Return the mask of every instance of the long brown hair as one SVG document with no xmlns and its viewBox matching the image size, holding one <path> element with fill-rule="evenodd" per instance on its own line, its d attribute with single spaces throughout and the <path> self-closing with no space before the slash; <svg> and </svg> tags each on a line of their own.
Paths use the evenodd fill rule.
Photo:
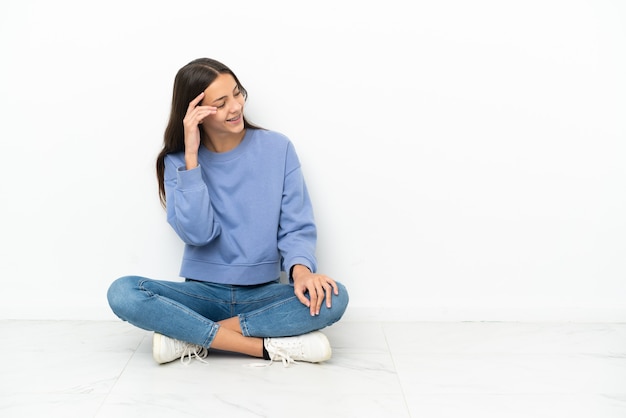
<svg viewBox="0 0 626 418">
<path fill-rule="evenodd" d="M 156 160 L 156 170 L 161 204 L 165 207 L 166 201 L 164 178 L 165 165 L 164 161 L 167 154 L 184 151 L 184 133 L 183 120 L 185 116 L 190 102 L 202 92 L 221 74 L 229 74 L 234 78 L 243 97 L 247 99 L 247 92 L 231 69 L 222 63 L 210 58 L 200 58 L 192 61 L 180 69 L 176 75 L 174 82 L 171 110 L 168 123 L 165 129 L 163 147 Z M 259 127 L 249 123 L 244 115 L 244 128 L 259 129 Z M 200 133 L 202 140 L 205 134 L 201 128 Z"/>
</svg>

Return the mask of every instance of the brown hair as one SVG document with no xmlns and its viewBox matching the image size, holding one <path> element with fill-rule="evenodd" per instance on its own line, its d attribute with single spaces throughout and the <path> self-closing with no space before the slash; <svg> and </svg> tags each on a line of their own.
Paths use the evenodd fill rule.
<svg viewBox="0 0 626 418">
<path fill-rule="evenodd" d="M 161 204 L 165 207 L 166 201 L 164 178 L 165 165 L 164 161 L 167 154 L 184 151 L 184 133 L 183 120 L 185 116 L 190 102 L 202 92 L 221 74 L 229 74 L 234 78 L 243 97 L 247 99 L 247 92 L 233 71 L 222 63 L 210 58 L 200 58 L 192 61 L 180 69 L 176 75 L 174 82 L 171 110 L 168 123 L 165 129 L 163 147 L 156 160 L 156 170 Z M 248 122 L 244 115 L 244 128 L 261 129 Z M 202 129 L 200 130 L 201 138 L 205 135 Z"/>
</svg>

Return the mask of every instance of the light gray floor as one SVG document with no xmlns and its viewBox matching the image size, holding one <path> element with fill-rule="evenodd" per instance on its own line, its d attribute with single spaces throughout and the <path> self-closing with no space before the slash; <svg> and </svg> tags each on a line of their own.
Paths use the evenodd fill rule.
<svg viewBox="0 0 626 418">
<path fill-rule="evenodd" d="M 325 330 L 333 346 L 333 359 L 323 364 L 297 364 L 285 369 L 280 362 L 267 367 L 251 367 L 260 362 L 247 357 L 212 352 L 206 364 L 195 361 L 187 366 L 177 362 L 159 366 L 151 359 L 151 334 L 121 322 L 67 321 L 0 321 L 0 347 L 2 358 L 0 369 L 0 417 L 230 417 L 416 417 L 584 418 L 626 417 L 626 324 L 512 323 L 447 323 L 397 322 L 389 323 L 341 322 Z"/>
</svg>

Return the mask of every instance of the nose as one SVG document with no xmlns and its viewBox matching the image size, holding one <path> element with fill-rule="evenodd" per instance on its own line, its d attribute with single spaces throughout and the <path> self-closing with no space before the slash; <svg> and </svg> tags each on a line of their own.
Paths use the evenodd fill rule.
<svg viewBox="0 0 626 418">
<path fill-rule="evenodd" d="M 243 107 L 244 102 L 237 97 L 234 97 L 234 100 L 230 100 L 229 103 L 229 113 L 235 113 L 240 112 Z"/>
</svg>

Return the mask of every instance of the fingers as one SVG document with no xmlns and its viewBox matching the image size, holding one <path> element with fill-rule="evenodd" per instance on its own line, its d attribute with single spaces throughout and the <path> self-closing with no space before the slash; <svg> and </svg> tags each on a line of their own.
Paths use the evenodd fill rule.
<svg viewBox="0 0 626 418">
<path fill-rule="evenodd" d="M 190 102 L 188 109 L 189 110 L 197 106 L 201 101 L 204 97 L 204 92 L 201 92 L 199 95 Z"/>
<path fill-rule="evenodd" d="M 339 295 L 339 288 L 334 280 L 326 276 L 317 274 L 310 273 L 305 276 L 295 277 L 294 292 L 300 302 L 309 308 L 311 316 L 315 316 L 320 314 L 321 308 L 325 301 L 326 308 L 331 308 L 332 304 L 332 295 Z"/>
<path fill-rule="evenodd" d="M 203 123 L 205 118 L 212 114 L 216 113 L 216 112 L 215 108 L 211 107 L 199 106 L 200 107 L 196 107 L 194 118 L 195 121 L 197 125 L 201 124 Z"/>
<path fill-rule="evenodd" d="M 332 286 L 330 284 L 326 290 L 326 304 L 327 308 L 331 308 L 332 304 L 332 294 L 338 295 L 338 289 L 337 285 L 333 281 Z M 331 294 L 331 290 L 332 288 L 332 292 Z"/>
<path fill-rule="evenodd" d="M 303 304 L 308 307 L 312 306 L 311 305 L 309 300 L 300 289 L 296 288 L 294 292 L 299 301 Z"/>
<path fill-rule="evenodd" d="M 319 315 L 319 312 L 321 304 L 320 302 L 323 301 L 323 297 L 320 297 L 319 291 L 315 287 L 309 291 L 310 301 L 311 299 L 310 310 L 310 315 L 313 316 Z"/>
<path fill-rule="evenodd" d="M 187 114 L 188 119 L 191 124 L 196 125 L 202 124 L 205 118 L 212 114 L 216 114 L 216 108 L 207 106 L 197 106 Z"/>
<path fill-rule="evenodd" d="M 204 97 L 204 91 L 195 98 L 190 102 L 183 122 L 191 126 L 196 126 L 203 123 L 204 119 L 210 115 L 217 112 L 217 108 L 212 106 L 204 106 L 200 105 L 200 103 Z"/>
<path fill-rule="evenodd" d="M 301 303 L 310 308 L 310 315 L 313 316 L 319 315 L 321 305 L 324 299 L 324 290 L 318 290 L 314 285 L 310 288 L 306 288 L 302 289 L 295 287 L 294 293 Z"/>
<path fill-rule="evenodd" d="M 320 314 L 321 307 L 325 300 L 327 308 L 331 308 L 332 304 L 332 294 L 338 294 L 338 288 L 335 282 L 328 278 L 329 281 L 323 281 L 317 284 L 312 292 L 309 292 L 311 297 L 311 315 L 314 316 Z"/>
</svg>

